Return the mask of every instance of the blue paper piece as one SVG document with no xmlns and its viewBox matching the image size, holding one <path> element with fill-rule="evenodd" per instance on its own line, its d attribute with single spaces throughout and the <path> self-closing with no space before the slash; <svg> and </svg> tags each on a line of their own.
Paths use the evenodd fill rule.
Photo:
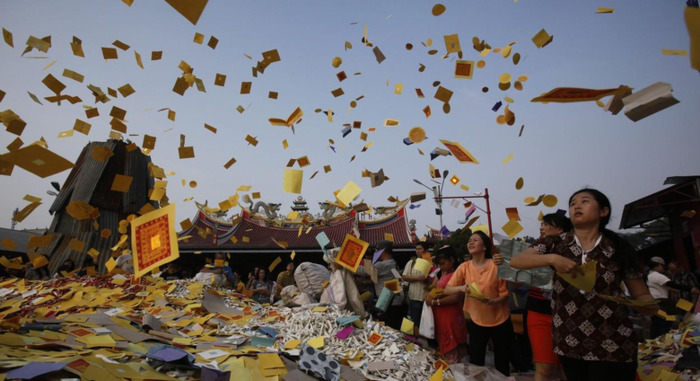
<svg viewBox="0 0 700 381">
<path fill-rule="evenodd" d="M 451 234 L 450 230 L 445 226 L 443 226 L 440 230 L 441 234 L 445 237 L 449 237 Z"/>
<path fill-rule="evenodd" d="M 326 245 L 330 243 L 330 239 L 328 237 L 325 232 L 319 232 L 321 233 L 317 234 L 316 239 L 318 243 L 321 248 L 325 248 Z"/>
<path fill-rule="evenodd" d="M 48 363 L 40 362 L 31 362 L 26 365 L 22 367 L 14 369 L 10 371 L 6 375 L 6 379 L 31 379 L 42 375 L 60 370 L 68 364 L 67 362 Z"/>
<path fill-rule="evenodd" d="M 350 324 L 352 324 L 354 321 L 359 320 L 359 316 L 348 316 L 344 317 L 340 317 L 336 319 L 337 324 L 341 325 L 339 326 L 344 326 Z"/>
<path fill-rule="evenodd" d="M 271 338 L 276 338 L 278 334 L 279 335 L 278 331 L 271 327 L 263 326 L 264 327 L 259 327 L 258 332 L 259 332 Z"/>
<path fill-rule="evenodd" d="M 151 358 L 158 360 L 167 362 L 171 362 L 179 360 L 185 357 L 188 354 L 177 348 L 165 348 L 153 354 Z"/>
<path fill-rule="evenodd" d="M 263 337 L 255 336 L 251 339 L 250 345 L 252 346 L 259 347 L 273 347 L 274 345 L 275 340 L 267 337 Z"/>
<path fill-rule="evenodd" d="M 411 138 L 404 138 L 403 141 L 404 144 L 408 146 L 414 144 L 414 142 L 409 139 Z"/>
<path fill-rule="evenodd" d="M 503 102 L 499 101 L 492 107 L 492 111 L 497 112 L 500 108 L 502 105 L 502 103 Z"/>
<path fill-rule="evenodd" d="M 420 204 L 410 204 L 409 207 L 409 209 L 413 210 L 414 209 L 418 208 L 422 205 Z"/>
<path fill-rule="evenodd" d="M 214 369 L 207 367 L 201 367 L 201 381 L 228 381 L 231 376 L 231 371 L 222 371 Z"/>
<path fill-rule="evenodd" d="M 376 251 L 375 252 L 373 256 L 372 263 L 373 265 L 378 261 L 380 256 L 383 254 L 384 250 L 385 249 L 381 249 Z"/>
<path fill-rule="evenodd" d="M 380 310 L 386 312 L 393 298 L 394 294 L 392 291 L 385 287 L 381 290 L 381 291 L 379 296 L 376 302 L 375 307 Z"/>
<path fill-rule="evenodd" d="M 168 362 L 175 362 L 191 364 L 195 361 L 195 357 L 182 349 L 166 345 L 157 345 L 149 348 L 146 357 L 154 360 Z"/>
</svg>

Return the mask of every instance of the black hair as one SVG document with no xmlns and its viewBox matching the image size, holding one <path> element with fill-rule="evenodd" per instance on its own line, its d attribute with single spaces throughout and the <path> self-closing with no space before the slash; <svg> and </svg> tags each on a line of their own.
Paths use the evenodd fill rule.
<svg viewBox="0 0 700 381">
<path fill-rule="evenodd" d="M 627 240 L 614 232 L 606 228 L 607 224 L 609 223 L 612 212 L 611 203 L 607 196 L 598 190 L 590 188 L 584 188 L 575 192 L 569 199 L 569 205 L 576 194 L 588 193 L 595 199 L 598 204 L 600 209 L 608 208 L 609 212 L 606 216 L 602 217 L 599 223 L 599 230 L 602 235 L 614 243 L 615 251 L 611 259 L 620 265 L 622 274 L 625 274 L 628 270 L 633 269 L 639 270 L 635 258 L 636 253 L 634 249 Z"/>
<path fill-rule="evenodd" d="M 435 259 L 436 264 L 440 259 L 453 259 L 455 268 L 460 264 L 459 259 L 454 248 L 448 245 L 444 245 L 438 249 Z"/>
<path fill-rule="evenodd" d="M 429 250 L 429 246 L 427 242 L 424 241 L 420 241 L 416 243 L 416 247 L 418 246 L 422 246 L 425 251 L 428 252 Z"/>
<path fill-rule="evenodd" d="M 561 214 L 557 213 L 552 213 L 550 214 L 544 215 L 542 221 L 552 226 L 559 228 L 563 230 L 563 232 L 568 232 L 572 230 L 573 226 L 569 218 Z"/>
<path fill-rule="evenodd" d="M 490 238 L 487 234 L 482 231 L 476 231 L 471 234 L 473 235 L 475 234 L 480 236 L 482 240 L 485 247 L 485 257 L 490 259 L 491 257 L 492 259 L 492 242 Z"/>
</svg>

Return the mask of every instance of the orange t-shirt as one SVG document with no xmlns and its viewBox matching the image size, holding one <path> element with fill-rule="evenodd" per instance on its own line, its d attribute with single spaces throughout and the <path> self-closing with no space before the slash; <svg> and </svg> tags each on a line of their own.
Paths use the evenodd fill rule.
<svg viewBox="0 0 700 381">
<path fill-rule="evenodd" d="M 474 282 L 476 283 L 483 294 L 488 298 L 493 299 L 502 296 L 508 296 L 508 291 L 506 281 L 498 278 L 498 266 L 495 265 L 492 260 L 488 260 L 488 263 L 482 268 L 475 267 L 471 261 L 461 264 L 457 269 L 448 283 L 449 286 L 460 286 Z M 494 305 L 487 305 L 480 301 L 466 296 L 465 300 L 463 310 L 469 313 L 473 322 L 481 326 L 490 327 L 500 325 L 508 319 L 510 314 L 509 303 L 507 298 L 501 303 Z"/>
</svg>

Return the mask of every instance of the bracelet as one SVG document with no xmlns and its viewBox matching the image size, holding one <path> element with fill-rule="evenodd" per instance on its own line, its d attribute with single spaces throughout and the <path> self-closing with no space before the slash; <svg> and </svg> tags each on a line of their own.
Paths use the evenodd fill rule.
<svg viewBox="0 0 700 381">
<path fill-rule="evenodd" d="M 440 306 L 440 299 L 437 299 L 437 305 Z"/>
</svg>

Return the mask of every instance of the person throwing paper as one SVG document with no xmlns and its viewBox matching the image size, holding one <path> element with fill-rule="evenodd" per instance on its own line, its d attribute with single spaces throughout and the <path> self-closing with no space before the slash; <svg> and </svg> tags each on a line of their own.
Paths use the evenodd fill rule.
<svg viewBox="0 0 700 381">
<path fill-rule="evenodd" d="M 610 219 L 611 207 L 609 199 L 600 191 L 593 189 L 583 189 L 574 193 L 569 200 L 569 212 L 574 229 L 570 232 L 557 236 L 542 237 L 529 248 L 519 254 L 510 261 L 511 268 L 523 269 L 550 266 L 556 270 L 553 279 L 553 322 L 554 352 L 558 355 L 568 381 L 601 380 L 634 381 L 637 370 L 637 342 L 626 306 L 599 296 L 624 296 L 620 286 L 623 280 L 631 296 L 638 301 L 654 301 L 644 282 L 641 269 L 636 265 L 633 250 L 629 244 L 614 233 L 605 228 Z M 592 291 L 584 291 L 566 282 L 560 274 L 583 275 L 582 264 L 596 261 L 596 276 Z M 645 314 L 654 314 L 658 308 L 654 303 L 635 307 Z"/>
</svg>

